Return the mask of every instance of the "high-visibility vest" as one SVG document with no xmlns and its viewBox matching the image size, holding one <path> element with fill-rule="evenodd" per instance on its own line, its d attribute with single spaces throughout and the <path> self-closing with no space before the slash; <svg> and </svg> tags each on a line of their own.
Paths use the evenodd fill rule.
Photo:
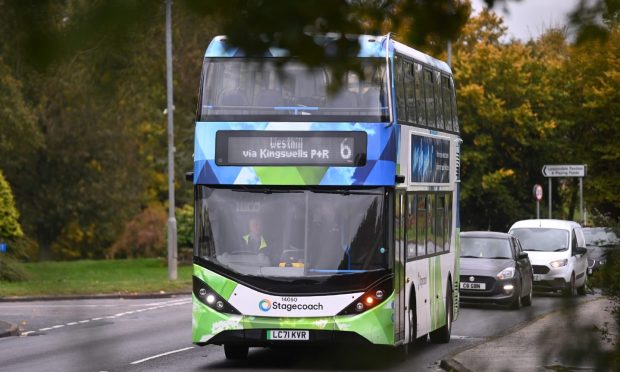
<svg viewBox="0 0 620 372">
<path fill-rule="evenodd" d="M 267 248 L 267 244 L 263 236 L 261 236 L 261 242 L 260 240 L 259 250 L 261 250 Z M 244 240 L 247 246 L 249 243 L 250 234 L 247 234 L 243 236 L 243 237 Z"/>
</svg>

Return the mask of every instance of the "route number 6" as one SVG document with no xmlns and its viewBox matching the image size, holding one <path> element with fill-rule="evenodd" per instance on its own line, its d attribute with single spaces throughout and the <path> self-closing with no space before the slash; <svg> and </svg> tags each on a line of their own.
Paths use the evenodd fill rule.
<svg viewBox="0 0 620 372">
<path fill-rule="evenodd" d="M 346 138 L 344 139 L 343 139 L 340 145 L 340 153 L 342 158 L 345 159 L 350 159 L 352 155 L 352 150 L 350 146 L 350 145 L 347 144 L 347 142 L 349 139 L 350 138 Z"/>
</svg>

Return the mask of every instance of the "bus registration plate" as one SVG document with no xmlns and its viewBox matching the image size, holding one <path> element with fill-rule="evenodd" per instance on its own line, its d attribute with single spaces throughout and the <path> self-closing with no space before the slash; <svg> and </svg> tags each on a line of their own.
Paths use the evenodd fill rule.
<svg viewBox="0 0 620 372">
<path fill-rule="evenodd" d="M 287 340 L 304 341 L 309 340 L 309 331 L 305 330 L 267 330 L 267 340 Z"/>
<path fill-rule="evenodd" d="M 477 283 L 465 282 L 461 282 L 460 285 L 461 289 L 480 290 L 485 290 L 486 288 L 486 284 L 484 283 Z"/>
</svg>

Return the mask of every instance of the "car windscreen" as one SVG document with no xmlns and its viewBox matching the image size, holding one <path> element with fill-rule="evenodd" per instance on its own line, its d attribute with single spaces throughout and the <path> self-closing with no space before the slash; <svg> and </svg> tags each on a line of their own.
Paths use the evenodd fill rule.
<svg viewBox="0 0 620 372">
<path fill-rule="evenodd" d="M 475 237 L 461 237 L 461 257 L 468 258 L 488 258 L 497 259 L 512 258 L 512 250 L 509 241 L 506 239 L 493 238 Z"/>
<path fill-rule="evenodd" d="M 384 210 L 385 193 L 383 187 L 363 190 L 337 191 L 234 189 L 222 189 L 197 186 L 196 212 L 197 240 L 195 255 L 212 263 L 243 276 L 289 279 L 294 279 L 361 273 L 389 268 L 389 254 L 385 243 Z"/>
<path fill-rule="evenodd" d="M 200 119 L 206 121 L 239 121 L 254 122 L 259 121 L 370 122 L 382 122 L 389 121 L 389 115 L 385 63 L 385 59 L 371 58 L 363 58 L 361 71 L 357 74 L 352 72 L 346 73 L 339 90 L 335 92 L 330 91 L 329 86 L 334 78 L 330 70 L 324 67 L 309 68 L 296 61 L 288 61 L 281 67 L 277 58 L 254 59 L 248 58 L 207 58 L 203 68 L 203 83 Z"/>
<path fill-rule="evenodd" d="M 583 231 L 587 246 L 610 247 L 620 246 L 620 229 L 611 228 L 603 227 L 597 227 L 593 228 L 584 228 Z"/>
<path fill-rule="evenodd" d="M 569 234 L 568 230 L 549 228 L 515 228 L 510 231 L 510 233 L 516 236 L 520 241 L 524 251 L 540 251 L 555 252 L 568 250 L 569 244 Z"/>
</svg>

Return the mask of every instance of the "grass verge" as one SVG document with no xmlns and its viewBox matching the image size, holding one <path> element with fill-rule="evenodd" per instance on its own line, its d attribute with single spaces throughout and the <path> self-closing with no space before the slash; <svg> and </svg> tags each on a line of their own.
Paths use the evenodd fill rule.
<svg viewBox="0 0 620 372">
<path fill-rule="evenodd" d="M 178 266 L 178 281 L 168 281 L 167 268 L 163 259 L 129 259 L 127 260 L 86 260 L 62 262 L 47 262 L 27 263 L 23 265 L 29 273 L 29 279 L 21 282 L 12 282 L 0 281 L 0 297 L 17 296 L 50 296 L 73 295 L 110 294 L 128 294 L 191 291 L 192 266 Z"/>
</svg>

